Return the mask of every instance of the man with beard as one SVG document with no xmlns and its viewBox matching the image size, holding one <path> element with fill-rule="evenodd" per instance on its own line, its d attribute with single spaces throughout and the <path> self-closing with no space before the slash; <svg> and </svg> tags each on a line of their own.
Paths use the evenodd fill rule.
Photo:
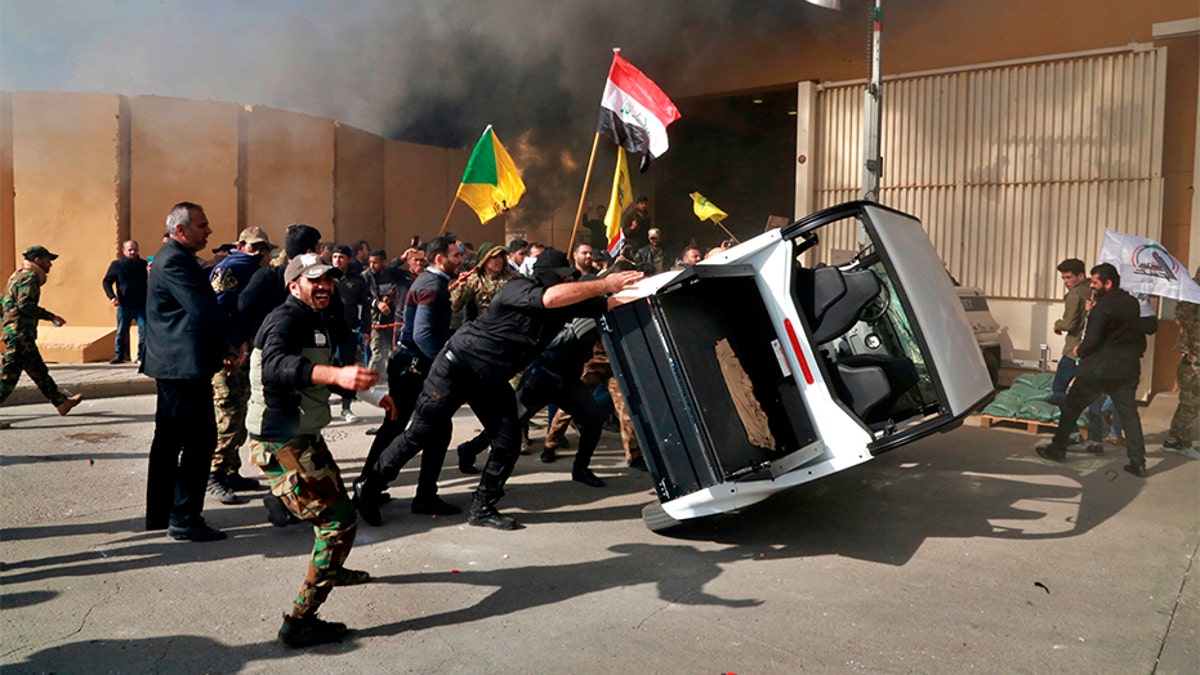
<svg viewBox="0 0 1200 675">
<path fill-rule="evenodd" d="M 495 505 L 504 493 L 504 485 L 519 458 L 520 428 L 516 400 L 509 380 L 545 349 L 568 321 L 581 316 L 598 316 L 608 306 L 601 296 L 621 291 L 637 282 L 643 275 L 637 272 L 613 273 L 603 279 L 566 283 L 576 272 L 563 252 L 549 247 L 540 253 L 533 267 L 533 277 L 512 279 L 502 288 L 484 314 L 455 333 L 434 360 L 417 403 L 412 423 L 387 452 L 401 458 L 410 458 L 422 449 L 444 456 L 451 437 L 453 415 L 464 403 L 470 406 L 492 441 L 492 451 L 471 503 L 468 523 L 510 531 L 518 527 L 515 520 L 498 512 Z M 377 500 L 384 486 L 396 477 L 400 464 L 394 462 L 368 472 L 355 483 L 355 503 L 363 520 L 371 524 L 381 523 Z M 619 304 L 614 297 L 607 304 Z"/>
<path fill-rule="evenodd" d="M 322 621 L 316 613 L 333 587 L 367 583 L 369 574 L 344 568 L 344 562 L 351 550 L 357 527 L 354 507 L 348 496 L 338 466 L 320 433 L 332 418 L 328 402 L 331 387 L 344 391 L 363 391 L 378 381 L 380 373 L 355 365 L 335 366 L 333 358 L 334 340 L 322 311 L 328 307 L 338 269 L 327 265 L 317 253 L 305 253 L 291 260 L 284 272 L 290 296 L 266 318 L 255 339 L 250 368 L 251 397 L 247 423 L 252 440 L 251 459 L 271 479 L 271 491 L 294 516 L 313 524 L 315 538 L 307 574 L 290 614 L 285 614 L 277 637 L 290 647 L 303 647 L 340 640 L 348 631 L 344 624 Z"/>
<path fill-rule="evenodd" d="M 1062 406 L 1060 424 L 1050 444 L 1036 447 L 1038 456 L 1057 462 L 1065 462 L 1068 440 L 1076 430 L 1078 416 L 1092 401 L 1103 394 L 1110 394 L 1125 429 L 1129 462 L 1123 469 L 1139 477 L 1147 477 L 1143 432 L 1134 399 L 1136 387 L 1140 377 L 1140 359 L 1146 348 L 1145 329 L 1140 318 L 1139 302 L 1132 295 L 1120 290 L 1120 276 L 1116 268 L 1108 263 L 1101 263 L 1090 270 L 1090 286 L 1094 295 L 1094 305 L 1089 311 L 1081 342 L 1076 351 L 1079 361 L 1074 381 Z"/>
</svg>

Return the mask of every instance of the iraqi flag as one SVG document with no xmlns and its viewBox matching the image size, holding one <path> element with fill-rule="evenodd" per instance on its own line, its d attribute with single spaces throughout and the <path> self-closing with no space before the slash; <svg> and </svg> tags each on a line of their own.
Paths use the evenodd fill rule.
<svg viewBox="0 0 1200 675">
<path fill-rule="evenodd" d="M 620 57 L 619 50 L 614 50 L 614 56 L 602 98 L 598 129 L 598 133 L 608 137 L 631 153 L 643 154 L 642 171 L 647 167 L 650 158 L 657 158 L 666 152 L 669 146 L 666 127 L 681 116 L 676 107 L 658 86 L 627 61 Z"/>
</svg>

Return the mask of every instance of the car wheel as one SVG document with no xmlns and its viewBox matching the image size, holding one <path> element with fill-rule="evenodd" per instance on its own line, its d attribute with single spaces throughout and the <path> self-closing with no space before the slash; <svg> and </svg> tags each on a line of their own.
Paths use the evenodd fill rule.
<svg viewBox="0 0 1200 675">
<path fill-rule="evenodd" d="M 661 503 L 655 502 L 645 506 L 642 511 L 642 518 L 647 528 L 651 531 L 657 533 L 664 533 L 682 525 L 682 522 L 677 520 L 668 514 L 662 507 Z"/>
</svg>

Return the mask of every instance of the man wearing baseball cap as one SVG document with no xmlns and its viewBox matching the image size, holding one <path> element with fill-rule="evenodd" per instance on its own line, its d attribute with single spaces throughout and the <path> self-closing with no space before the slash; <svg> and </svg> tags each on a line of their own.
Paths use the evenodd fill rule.
<svg viewBox="0 0 1200 675">
<path fill-rule="evenodd" d="M 245 419 L 250 390 L 248 363 L 243 358 L 240 364 L 228 364 L 212 377 L 214 410 L 217 424 L 217 438 L 206 489 L 207 493 L 226 505 L 245 503 L 235 492 L 260 489 L 259 481 L 240 474 L 241 461 L 238 450 L 247 438 Z M 235 249 L 215 265 L 208 277 L 216 297 L 220 318 L 240 353 L 249 354 L 249 344 L 254 337 L 250 323 L 238 310 L 239 297 L 257 271 L 266 265 L 270 251 L 276 247 L 260 227 L 248 227 L 240 233 Z"/>
<path fill-rule="evenodd" d="M 599 297 L 628 288 L 644 276 L 638 272 L 617 272 L 600 279 L 562 283 L 576 278 L 577 272 L 563 252 L 549 247 L 540 253 L 532 268 L 533 278 L 517 277 L 504 284 L 483 315 L 459 328 L 437 355 L 430 368 L 410 426 L 383 454 L 394 459 L 385 466 L 370 467 L 355 483 L 355 504 L 364 521 L 374 526 L 381 523 L 378 497 L 383 488 L 397 476 L 400 467 L 420 451 L 444 455 L 451 439 L 453 414 L 464 404 L 469 405 L 492 440 L 492 449 L 471 503 L 468 523 L 504 530 L 517 529 L 517 523 L 494 508 L 518 459 L 521 435 L 516 400 L 509 380 L 546 348 L 568 321 L 580 316 L 597 316 L 619 301 Z"/>
<path fill-rule="evenodd" d="M 40 290 L 57 256 L 39 244 L 25 249 L 23 266 L 13 273 L 9 279 L 4 294 L 0 299 L 0 335 L 5 343 L 0 362 L 0 405 L 14 390 L 22 372 L 27 372 L 41 392 L 56 408 L 60 415 L 65 415 L 82 400 L 82 395 L 65 393 L 59 389 L 49 373 L 36 344 L 38 320 L 50 321 L 57 327 L 65 325 L 65 319 L 39 306 Z M 10 423 L 2 422 L 0 428 L 8 428 Z"/>
<path fill-rule="evenodd" d="M 336 366 L 333 356 L 336 343 L 322 314 L 334 293 L 334 279 L 342 274 L 338 268 L 328 265 L 317 253 L 305 253 L 290 260 L 284 274 L 289 294 L 283 304 L 268 314 L 255 338 L 250 361 L 251 394 L 247 422 L 251 440 L 251 460 L 270 478 L 272 495 L 295 516 L 313 524 L 315 539 L 307 575 L 290 613 L 285 614 L 277 637 L 287 646 L 302 647 L 340 640 L 348 631 L 345 624 L 322 621 L 316 613 L 333 587 L 368 582 L 368 573 L 346 569 L 343 564 L 350 551 L 357 528 L 355 509 L 344 486 L 339 468 L 321 434 L 332 418 L 328 402 L 331 392 L 365 391 L 378 381 L 381 373 L 356 365 Z M 385 398 L 380 404 L 393 415 L 390 399 Z"/>
</svg>

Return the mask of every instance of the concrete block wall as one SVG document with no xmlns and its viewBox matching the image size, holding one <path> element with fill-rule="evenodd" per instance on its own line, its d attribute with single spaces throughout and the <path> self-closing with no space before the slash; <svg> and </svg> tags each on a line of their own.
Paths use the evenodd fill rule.
<svg viewBox="0 0 1200 675">
<path fill-rule="evenodd" d="M 264 107 L 166 97 L 44 92 L 0 92 L 0 271 L 6 280 L 27 246 L 41 243 L 60 255 L 43 290 L 43 304 L 76 327 L 112 328 L 116 314 L 101 290 L 101 280 L 121 241 L 134 237 L 147 257 L 160 249 L 166 214 L 174 203 L 186 200 L 203 204 L 213 229 L 208 248 L 234 241 L 242 228 L 261 226 L 280 244 L 287 225 L 298 221 L 319 228 L 327 239 L 348 243 L 361 238 L 400 254 L 415 233 L 427 239 L 435 235 L 457 188 L 469 151 L 396 142 L 328 119 Z M 472 242 L 504 239 L 504 224 L 497 220 L 484 229 L 469 209 L 459 204 L 448 228 Z M 71 360 L 111 358 L 111 345 L 101 355 L 94 340 L 81 340 Z M 54 338 L 55 354 L 66 354 L 62 333 Z"/>
</svg>

